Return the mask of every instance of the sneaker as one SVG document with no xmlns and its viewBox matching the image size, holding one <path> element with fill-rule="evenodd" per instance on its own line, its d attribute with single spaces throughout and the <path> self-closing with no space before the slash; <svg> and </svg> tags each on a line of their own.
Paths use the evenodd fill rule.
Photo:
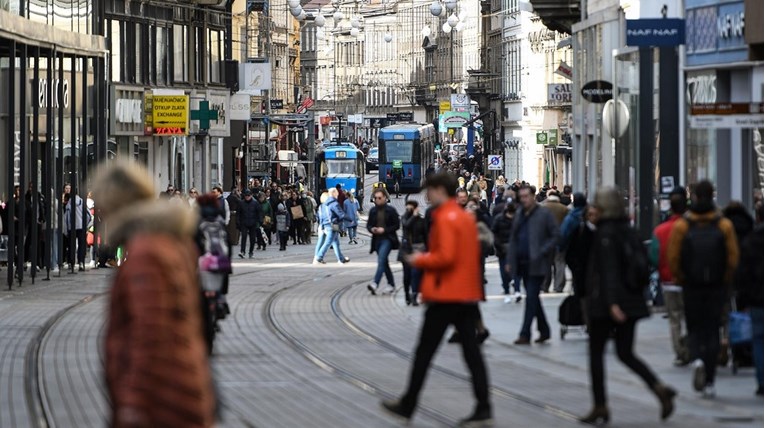
<svg viewBox="0 0 765 428">
<path fill-rule="evenodd" d="M 391 294 L 395 291 L 395 287 L 392 285 L 387 285 L 385 289 L 383 290 L 382 294 Z"/>
<path fill-rule="evenodd" d="M 341 260 L 340 259 L 340 263 L 344 264 L 350 262 L 350 258 L 346 257 L 342 257 L 344 258 Z"/>
<path fill-rule="evenodd" d="M 53 274 L 57 274 L 61 272 L 60 271 L 58 267 L 54 267 L 50 272 Z"/>
<path fill-rule="evenodd" d="M 479 428 L 492 427 L 494 423 L 493 419 L 489 410 L 483 411 L 476 411 L 473 415 L 466 419 L 464 419 L 459 423 L 458 427 L 463 428 Z"/>
<path fill-rule="evenodd" d="M 242 252 L 241 251 L 238 255 L 240 259 L 244 259 L 245 258 L 245 254 Z"/>
<path fill-rule="evenodd" d="M 696 359 L 693 363 L 693 387 L 695 391 L 701 392 L 704 388 L 706 383 L 706 379 L 705 366 L 701 359 Z"/>
<path fill-rule="evenodd" d="M 96 267 L 96 263 L 95 261 L 91 261 L 88 265 L 89 268 L 94 269 Z"/>
<path fill-rule="evenodd" d="M 707 384 L 703 389 L 702 393 L 702 397 L 706 399 L 711 399 L 715 398 L 716 394 L 716 392 L 713 384 Z"/>
<path fill-rule="evenodd" d="M 249 253 L 249 259 L 253 259 L 254 258 L 254 254 L 253 253 Z"/>
<path fill-rule="evenodd" d="M 504 298 L 504 304 L 512 303 L 513 299 L 510 295 L 506 295 Z"/>
<path fill-rule="evenodd" d="M 311 264 L 316 265 L 325 264 L 324 260 L 319 258 L 314 258 L 313 263 Z"/>
<path fill-rule="evenodd" d="M 515 303 L 520 303 L 522 300 L 522 296 L 520 292 L 516 292 L 514 295 L 515 301 Z"/>
<path fill-rule="evenodd" d="M 376 295 L 378 287 L 378 284 L 373 281 L 371 281 L 367 286 L 367 288 L 373 296 Z"/>
</svg>

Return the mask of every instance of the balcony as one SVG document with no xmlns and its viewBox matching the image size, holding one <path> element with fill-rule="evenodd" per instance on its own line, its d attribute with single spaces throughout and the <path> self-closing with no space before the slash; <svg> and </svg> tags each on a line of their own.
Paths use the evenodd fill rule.
<svg viewBox="0 0 765 428">
<path fill-rule="evenodd" d="M 539 16 L 544 24 L 551 30 L 571 35 L 571 28 L 573 24 L 580 21 L 581 16 L 579 0 L 530 0 L 535 13 Z"/>
</svg>

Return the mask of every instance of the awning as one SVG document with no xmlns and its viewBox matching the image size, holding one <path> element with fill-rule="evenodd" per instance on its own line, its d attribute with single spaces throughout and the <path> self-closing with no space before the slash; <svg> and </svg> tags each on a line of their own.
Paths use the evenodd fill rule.
<svg viewBox="0 0 765 428">
<path fill-rule="evenodd" d="M 533 7 L 534 11 L 541 19 L 544 24 L 551 30 L 567 34 L 571 34 L 571 28 L 574 23 L 579 22 L 581 18 L 580 5 L 580 0 L 529 0 Z"/>
<path fill-rule="evenodd" d="M 101 36 L 82 34 L 58 29 L 52 26 L 30 20 L 0 9 L 0 38 L 14 40 L 20 43 L 58 51 L 62 53 L 93 57 L 102 56 L 107 53 L 105 38 Z"/>
</svg>

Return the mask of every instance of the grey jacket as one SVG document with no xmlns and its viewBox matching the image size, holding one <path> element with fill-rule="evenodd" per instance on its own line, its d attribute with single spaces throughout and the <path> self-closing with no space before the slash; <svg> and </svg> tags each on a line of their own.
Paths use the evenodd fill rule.
<svg viewBox="0 0 765 428">
<path fill-rule="evenodd" d="M 557 222 L 550 211 L 538 204 L 527 218 L 522 207 L 518 208 L 514 219 L 509 241 L 507 254 L 509 266 L 513 275 L 518 272 L 517 248 L 518 242 L 518 231 L 525 220 L 529 229 L 529 275 L 534 276 L 545 276 L 550 272 L 552 260 L 559 233 L 559 228 Z"/>
</svg>

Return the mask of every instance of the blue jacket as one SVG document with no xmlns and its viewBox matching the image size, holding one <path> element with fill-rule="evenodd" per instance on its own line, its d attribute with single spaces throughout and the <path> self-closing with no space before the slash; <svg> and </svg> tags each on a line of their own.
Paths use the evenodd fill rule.
<svg viewBox="0 0 765 428">
<path fill-rule="evenodd" d="M 346 200 L 344 204 L 344 212 L 345 216 L 343 220 L 343 224 L 344 228 L 358 227 L 358 213 L 359 205 L 358 200 L 354 199 L 354 201 Z"/>
<path fill-rule="evenodd" d="M 329 197 L 324 204 L 319 207 L 319 219 L 321 227 L 330 227 L 334 224 L 342 224 L 345 214 L 343 210 L 340 206 L 336 198 L 332 197 Z"/>
<path fill-rule="evenodd" d="M 560 227 L 560 236 L 558 246 L 558 250 L 566 250 L 570 241 L 571 237 L 582 221 L 584 213 L 584 207 L 575 208 L 568 213 Z"/>
</svg>

